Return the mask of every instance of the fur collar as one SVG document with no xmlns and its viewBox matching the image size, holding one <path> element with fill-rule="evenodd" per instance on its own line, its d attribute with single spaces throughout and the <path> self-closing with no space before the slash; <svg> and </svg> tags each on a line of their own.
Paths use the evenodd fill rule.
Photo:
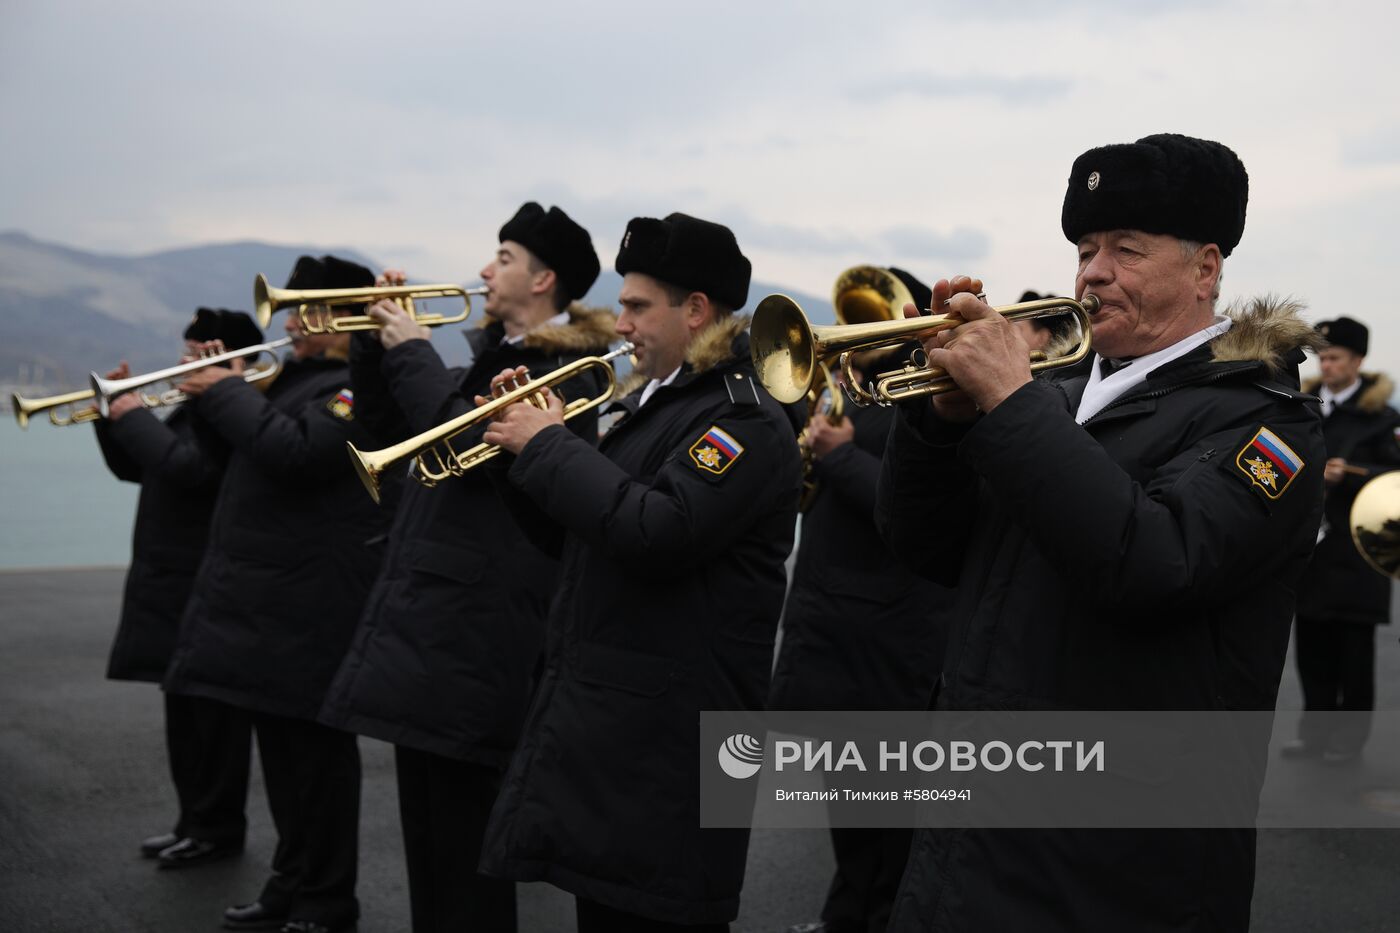
<svg viewBox="0 0 1400 933">
<path fill-rule="evenodd" d="M 1384 373 L 1368 373 L 1364 372 L 1360 374 L 1363 381 L 1362 387 L 1353 398 L 1357 408 L 1368 414 L 1376 414 L 1385 408 L 1394 392 L 1396 384 Z M 1303 383 L 1301 390 L 1304 394 L 1317 395 L 1321 387 L 1321 377 L 1312 377 Z"/>
<path fill-rule="evenodd" d="M 575 303 L 568 308 L 569 320 L 567 324 L 545 326 L 525 333 L 522 342 L 523 346 L 550 354 L 579 353 L 594 354 L 604 352 L 617 335 L 614 329 L 616 318 L 609 310 L 601 308 L 589 308 Z"/>
<path fill-rule="evenodd" d="M 734 359 L 734 341 L 749 328 L 751 316 L 736 314 L 725 315 L 698 333 L 687 349 L 685 361 L 691 372 L 697 374 L 709 371 Z M 624 398 L 651 381 L 634 370 L 620 385 L 615 397 Z"/>
<path fill-rule="evenodd" d="M 1324 341 L 1300 315 L 1304 305 L 1293 300 L 1267 295 L 1226 309 L 1225 314 L 1233 320 L 1230 330 L 1210 342 L 1213 358 L 1217 362 L 1255 361 L 1264 363 L 1274 376 L 1283 370 L 1295 352 L 1306 349 L 1318 350 Z"/>
<path fill-rule="evenodd" d="M 1053 360 L 1069 355 L 1080 345 L 1080 335 L 1077 327 L 1072 327 L 1066 332 L 1052 338 L 1043 349 L 1046 359 Z"/>
</svg>

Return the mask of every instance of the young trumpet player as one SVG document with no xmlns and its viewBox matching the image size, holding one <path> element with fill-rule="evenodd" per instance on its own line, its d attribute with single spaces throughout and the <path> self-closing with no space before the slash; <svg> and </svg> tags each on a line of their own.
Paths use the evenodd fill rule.
<svg viewBox="0 0 1400 933">
<path fill-rule="evenodd" d="M 747 317 L 735 313 L 747 300 L 751 266 L 728 227 L 676 213 L 664 219 L 636 218 L 629 223 L 615 265 L 624 276 L 617 332 L 635 346 L 637 385 L 613 407 L 622 413 L 595 450 L 563 427 L 561 402 L 552 393 L 548 411 L 517 403 L 500 414 L 484 437 L 515 454 L 498 465 L 502 492 L 536 544 L 563 558 L 561 591 L 551 610 L 544 677 L 487 832 L 482 869 L 496 877 L 547 881 L 575 895 L 579 933 L 684 930 L 701 933 L 724 930 L 737 913 L 747 846 L 747 831 L 699 829 L 698 716 L 703 709 L 762 709 L 768 687 L 773 640 L 785 586 L 784 561 L 791 548 L 800 482 L 797 419 L 758 386 L 750 359 Z"/>
<path fill-rule="evenodd" d="M 529 545 L 495 495 L 484 470 L 472 470 L 429 487 L 407 482 L 388 541 L 387 555 L 351 645 L 323 707 L 322 722 L 394 743 L 414 933 L 469 930 L 512 931 L 516 923 L 514 884 L 477 874 L 481 837 L 501 776 L 519 737 L 544 637 L 544 620 L 558 571 L 555 563 Z M 484 305 L 488 324 L 467 331 L 474 360 L 465 368 L 446 368 L 422 329 L 390 301 L 368 309 L 383 330 L 354 340 L 352 378 L 358 410 L 374 427 L 379 446 L 413 436 L 469 410 L 503 366 L 521 366 L 540 377 L 578 358 L 602 353 L 613 338 L 613 315 L 575 305 L 595 281 L 600 266 L 588 232 L 557 207 L 526 203 L 499 231 L 499 246 L 480 274 L 489 288 Z M 571 399 L 590 396 L 600 388 L 599 372 L 589 370 L 562 386 Z M 597 442 L 596 412 L 570 419 L 569 428 L 584 444 Z M 463 451 L 479 441 L 485 425 L 452 439 L 454 448 Z"/>
</svg>

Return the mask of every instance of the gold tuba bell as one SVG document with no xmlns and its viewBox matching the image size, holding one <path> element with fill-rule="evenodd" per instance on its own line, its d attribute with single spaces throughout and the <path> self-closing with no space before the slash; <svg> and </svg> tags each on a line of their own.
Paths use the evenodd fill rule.
<svg viewBox="0 0 1400 933">
<path fill-rule="evenodd" d="M 1370 566 L 1384 576 L 1400 579 L 1400 471 L 1383 473 L 1369 481 L 1361 488 L 1353 502 L 1349 520 L 1352 540 L 1357 549 Z"/>
</svg>

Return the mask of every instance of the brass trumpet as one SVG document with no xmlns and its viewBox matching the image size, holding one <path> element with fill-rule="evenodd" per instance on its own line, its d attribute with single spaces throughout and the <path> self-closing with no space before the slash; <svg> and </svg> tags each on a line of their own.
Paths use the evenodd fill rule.
<svg viewBox="0 0 1400 933">
<path fill-rule="evenodd" d="M 27 429 L 30 417 L 41 412 L 46 412 L 51 423 L 58 427 L 90 422 L 102 417 L 95 407 L 75 408 L 66 415 L 60 413 L 61 409 L 94 398 L 93 390 L 81 390 L 55 396 L 39 398 L 26 398 L 16 393 L 12 393 L 12 407 L 18 424 L 21 429 Z"/>
<path fill-rule="evenodd" d="M 92 392 L 97 400 L 97 416 L 107 418 L 111 400 L 121 394 L 163 382 L 170 383 L 170 388 L 157 394 L 141 396 L 147 407 L 178 404 L 187 400 L 186 394 L 173 387 L 181 376 L 203 368 L 246 357 L 253 357 L 266 353 L 273 358 L 269 365 L 245 371 L 243 377 L 246 382 L 255 382 L 274 377 L 280 372 L 281 366 L 274 351 L 291 343 L 291 336 L 266 343 L 257 344 L 204 357 L 164 369 L 123 379 L 107 379 L 94 372 L 90 373 Z"/>
<path fill-rule="evenodd" d="M 450 477 L 461 476 L 500 453 L 501 447 L 482 442 L 459 452 L 452 447 L 452 438 L 492 418 L 507 407 L 521 401 L 545 407 L 539 390 L 561 384 L 592 367 L 600 367 L 606 384 L 595 396 L 565 402 L 563 417 L 567 420 L 601 405 L 610 399 L 616 387 L 616 376 L 610 361 L 634 351 L 632 343 L 625 343 L 605 355 L 580 358 L 554 370 L 537 380 L 527 379 L 512 390 L 414 437 L 377 451 L 362 451 L 347 443 L 352 462 L 371 497 L 379 503 L 381 478 L 386 469 L 406 459 L 414 460 L 408 475 L 429 488 Z"/>
<path fill-rule="evenodd" d="M 472 310 L 471 296 L 485 296 L 489 290 L 486 286 L 468 289 L 455 284 L 432 284 L 331 289 L 283 289 L 270 286 L 264 276 L 260 274 L 255 278 L 254 297 L 255 314 L 261 328 L 267 328 L 275 311 L 296 305 L 304 333 L 311 334 L 348 332 L 380 329 L 381 325 L 368 315 L 352 315 L 338 318 L 314 313 L 315 308 L 330 308 L 371 303 L 384 299 L 392 299 L 421 326 L 431 327 L 462 322 L 468 318 Z M 414 305 L 414 299 L 424 300 L 443 297 L 457 297 L 465 301 L 463 310 L 459 315 L 419 314 Z"/>
<path fill-rule="evenodd" d="M 948 314 L 847 325 L 813 326 L 794 300 L 778 293 L 762 300 L 755 311 L 750 331 L 753 363 L 760 382 L 776 400 L 788 404 L 801 400 L 814 384 L 819 363 L 839 356 L 848 375 L 847 392 L 856 404 L 892 404 L 907 398 L 939 394 L 958 389 L 952 379 L 942 369 L 914 362 L 919 350 L 902 369 L 879 374 L 869 388 L 856 387 L 850 378 L 850 354 L 858 351 L 897 346 L 924 333 L 955 327 L 965 322 L 958 314 Z M 994 308 L 1011 322 L 1073 313 L 1081 329 L 1080 343 L 1073 352 L 1058 358 L 1032 361 L 1032 372 L 1078 363 L 1089 353 L 1091 342 L 1089 315 L 1099 308 L 1099 300 L 1090 294 L 1081 301 L 1065 298 L 1052 298 Z"/>
</svg>

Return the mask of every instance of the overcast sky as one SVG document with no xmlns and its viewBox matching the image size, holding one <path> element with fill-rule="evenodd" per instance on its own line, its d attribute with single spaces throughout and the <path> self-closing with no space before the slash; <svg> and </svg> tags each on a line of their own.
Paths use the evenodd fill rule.
<svg viewBox="0 0 1400 933">
<path fill-rule="evenodd" d="M 1012 302 L 1023 289 L 1069 292 L 1075 253 L 1059 232 L 1059 210 L 1071 161 L 1086 148 L 1168 130 L 1220 140 L 1238 151 L 1251 176 L 1251 196 L 1245 237 L 1226 265 L 1226 299 L 1274 291 L 1304 299 L 1312 319 L 1348 314 L 1373 324 L 1373 365 L 1400 372 L 1400 329 L 1391 310 L 1400 197 L 1400 82 L 1393 4 L 1096 0 L 870 3 L 659 2 L 323 3 L 245 1 L 235 4 L 0 0 L 0 103 L 6 138 L 0 149 L 0 226 L 80 247 L 124 254 L 236 239 L 351 246 L 422 278 L 469 281 L 491 253 L 497 228 L 527 198 L 561 205 L 590 230 L 603 261 L 610 265 L 627 218 L 682 210 L 732 225 L 759 278 L 825 294 L 839 271 L 858 262 L 903 265 L 926 280 L 963 271 L 983 276 L 993 303 Z"/>
</svg>

